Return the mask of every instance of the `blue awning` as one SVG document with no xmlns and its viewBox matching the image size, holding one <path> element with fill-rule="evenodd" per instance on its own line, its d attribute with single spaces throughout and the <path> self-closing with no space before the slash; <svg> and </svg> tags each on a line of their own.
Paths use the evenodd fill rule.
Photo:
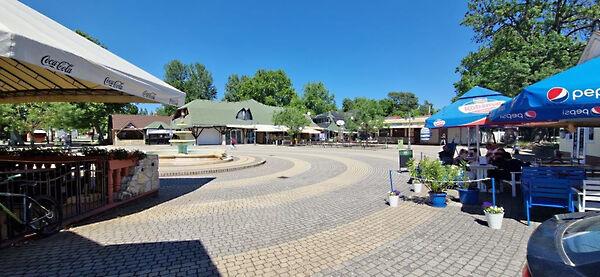
<svg viewBox="0 0 600 277">
<path fill-rule="evenodd" d="M 537 122 L 555 122 L 559 121 L 570 122 L 595 122 L 600 123 L 600 56 L 526 87 L 523 91 L 512 100 L 504 104 L 489 115 L 488 122 L 492 124 L 523 124 Z"/>
<path fill-rule="evenodd" d="M 468 127 L 469 126 L 484 125 L 486 122 L 486 116 L 493 110 L 497 108 L 510 99 L 498 92 L 477 86 L 471 89 L 463 95 L 456 101 L 445 107 L 442 110 L 428 118 L 425 123 L 425 127 L 430 128 Z"/>
</svg>

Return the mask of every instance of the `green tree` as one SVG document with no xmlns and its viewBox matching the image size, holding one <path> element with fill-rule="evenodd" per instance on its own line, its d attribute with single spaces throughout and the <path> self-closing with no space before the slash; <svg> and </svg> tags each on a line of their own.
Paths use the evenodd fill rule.
<svg viewBox="0 0 600 277">
<path fill-rule="evenodd" d="M 369 134 L 376 133 L 380 129 L 384 127 L 384 117 L 387 116 L 386 111 L 381 108 L 379 101 L 363 97 L 358 97 L 353 100 L 351 104 L 348 102 L 351 108 L 349 111 L 353 114 L 346 124 L 345 128 L 352 131 L 356 131 L 362 134 Z"/>
<path fill-rule="evenodd" d="M 164 66 L 165 72 L 164 81 L 174 87 L 186 93 L 185 103 L 187 103 L 197 99 L 203 99 L 212 100 L 216 98 L 217 92 L 216 88 L 213 83 L 212 74 L 207 70 L 205 66 L 199 63 L 195 63 L 187 65 L 178 60 L 172 60 Z M 178 107 L 168 105 L 164 105 L 155 112 L 160 115 L 172 115 Z"/>
<path fill-rule="evenodd" d="M 225 87 L 225 91 L 224 98 L 223 100 L 231 102 L 240 101 L 242 96 L 240 88 L 241 84 L 249 80 L 249 77 L 244 75 L 240 77 L 236 74 L 233 74 L 228 77 L 228 80 Z"/>
<path fill-rule="evenodd" d="M 290 79 L 283 70 L 269 70 L 260 69 L 251 77 L 240 77 L 242 78 L 230 77 L 227 87 L 230 87 L 226 93 L 225 100 L 230 101 L 236 101 L 252 99 L 267 105 L 278 106 L 288 106 L 297 95 L 293 87 Z"/>
<path fill-rule="evenodd" d="M 404 116 L 408 115 L 412 111 L 419 107 L 419 102 L 418 98 L 414 93 L 408 92 L 388 92 L 388 98 L 392 101 L 393 105 L 392 109 L 391 114 L 395 115 Z"/>
<path fill-rule="evenodd" d="M 468 10 L 461 24 L 471 28 L 475 33 L 474 41 L 481 45 L 478 50 L 467 55 L 456 70 L 462 77 L 454 85 L 459 96 L 477 84 L 513 96 L 524 87 L 576 64 L 584 47 L 584 42 L 589 36 L 600 18 L 600 6 L 596 0 L 556 0 L 552 1 L 536 0 L 469 0 Z"/>
<path fill-rule="evenodd" d="M 302 100 L 306 108 L 310 110 L 314 114 L 319 114 L 330 111 L 336 110 L 335 102 L 335 98 L 334 94 L 329 92 L 329 91 L 322 82 L 308 82 L 304 87 L 304 91 L 302 96 Z"/>
<path fill-rule="evenodd" d="M 288 128 L 287 132 L 294 140 L 300 133 L 302 128 L 306 127 L 310 124 L 309 120 L 302 111 L 299 110 L 292 107 L 285 107 L 283 110 L 278 112 L 273 115 L 273 121 L 275 125 L 284 126 Z"/>
<path fill-rule="evenodd" d="M 352 99 L 348 98 L 344 98 L 342 102 L 342 109 L 345 113 L 346 112 L 350 111 L 354 109 L 354 101 Z"/>
</svg>

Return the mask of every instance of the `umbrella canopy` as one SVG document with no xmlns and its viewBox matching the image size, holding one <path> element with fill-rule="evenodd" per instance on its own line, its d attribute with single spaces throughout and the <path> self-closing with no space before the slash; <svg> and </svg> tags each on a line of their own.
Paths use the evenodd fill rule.
<svg viewBox="0 0 600 277">
<path fill-rule="evenodd" d="M 498 92 L 477 86 L 467 92 L 456 101 L 442 109 L 442 110 L 425 120 L 425 127 L 429 128 L 456 127 L 465 127 L 482 125 L 486 123 L 486 117 L 489 112 L 497 108 L 510 99 Z"/>
<path fill-rule="evenodd" d="M 600 56 L 526 87 L 520 94 L 491 113 L 488 118 L 490 124 L 526 124 L 534 122 L 554 122 L 587 126 L 595 126 L 600 125 Z"/>
<path fill-rule="evenodd" d="M 112 102 L 117 103 L 140 102 L 155 102 L 179 106 L 184 104 L 185 94 L 152 75 L 108 51 L 38 12 L 15 0 L 1 0 L 0 5 L 0 103 L 41 102 Z"/>
</svg>

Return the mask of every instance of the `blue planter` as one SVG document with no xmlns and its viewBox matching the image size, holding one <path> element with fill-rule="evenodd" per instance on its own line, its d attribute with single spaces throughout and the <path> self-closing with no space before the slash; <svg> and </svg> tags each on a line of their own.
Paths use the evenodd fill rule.
<svg viewBox="0 0 600 277">
<path fill-rule="evenodd" d="M 433 207 L 442 208 L 447 207 L 446 200 L 447 193 L 434 193 L 430 192 L 429 195 L 431 204 Z"/>
<path fill-rule="evenodd" d="M 479 203 L 479 189 L 458 189 L 460 202 L 464 205 L 478 205 Z"/>
</svg>

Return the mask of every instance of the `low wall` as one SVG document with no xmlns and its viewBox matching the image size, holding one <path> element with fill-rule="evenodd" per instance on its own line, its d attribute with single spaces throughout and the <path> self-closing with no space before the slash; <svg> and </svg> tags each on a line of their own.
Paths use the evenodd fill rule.
<svg viewBox="0 0 600 277">
<path fill-rule="evenodd" d="M 124 177 L 121 183 L 120 190 L 115 192 L 115 198 L 118 200 L 124 200 L 159 189 L 159 174 L 158 170 L 159 162 L 158 155 L 148 155 L 145 159 L 138 161 L 136 165 L 132 169 L 129 176 Z"/>
</svg>

